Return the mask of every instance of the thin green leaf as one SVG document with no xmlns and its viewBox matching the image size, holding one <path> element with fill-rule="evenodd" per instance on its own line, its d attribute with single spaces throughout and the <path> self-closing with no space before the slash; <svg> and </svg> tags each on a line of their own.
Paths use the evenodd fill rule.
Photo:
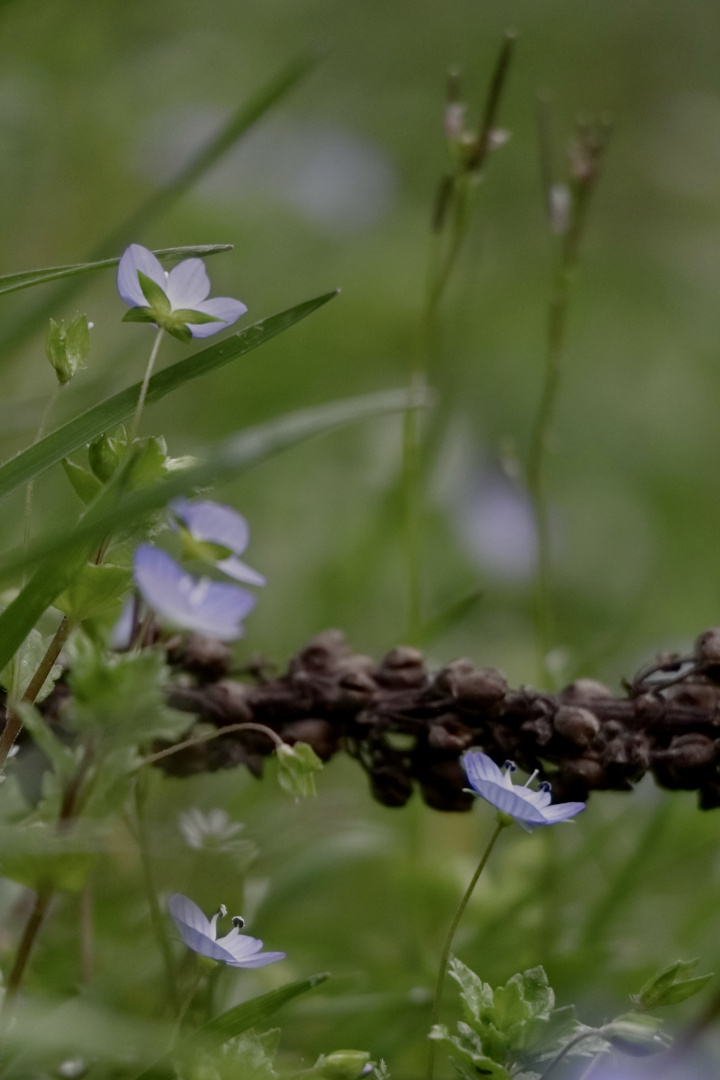
<svg viewBox="0 0 720 1080">
<path fill-rule="evenodd" d="M 81 414 L 13 458 L 0 468 L 0 499 L 39 475 L 101 434 L 114 428 L 133 415 L 141 386 L 139 382 Z M 149 382 L 146 405 L 156 402 L 185 383 L 208 373 L 244 355 L 290 327 L 332 299 L 337 293 L 331 292 L 301 304 L 262 321 L 157 373 Z"/>
<path fill-rule="evenodd" d="M 315 975 L 286 985 L 236 1006 L 210 1021 L 178 1046 L 178 1050 L 199 1043 L 206 1049 L 212 1049 L 256 1026 L 263 1024 L 282 1006 L 294 998 L 312 989 L 326 981 L 330 976 L 328 972 Z"/>
<path fill-rule="evenodd" d="M 431 644 L 461 623 L 474 611 L 484 595 L 482 590 L 476 590 L 471 593 L 452 603 L 431 618 L 420 629 L 420 644 L 425 647 Z"/>
<path fill-rule="evenodd" d="M 129 494 L 116 504 L 95 505 L 93 514 L 88 513 L 71 533 L 66 530 L 33 544 L 26 553 L 20 550 L 7 555 L 0 565 L 0 581 L 10 578 L 25 566 L 46 558 L 62 560 L 63 552 L 71 553 L 80 545 L 84 546 L 111 532 L 119 525 L 125 526 L 166 504 L 175 497 L 241 472 L 310 437 L 328 432 L 344 425 L 376 416 L 429 406 L 431 397 L 419 398 L 416 389 L 390 391 L 337 401 L 326 405 L 297 411 L 233 436 L 208 453 L 204 463 L 184 470 L 174 471 L 160 482 Z M 2 628 L 4 616 L 0 616 L 0 663 L 2 663 Z M 26 590 L 34 583 L 32 578 Z"/>
<path fill-rule="evenodd" d="M 244 104 L 236 112 L 214 138 L 209 141 L 174 178 L 154 193 L 116 229 L 101 242 L 89 257 L 89 262 L 101 259 L 140 237 L 145 230 L 158 219 L 225 156 L 247 132 L 273 107 L 288 94 L 316 63 L 316 58 L 310 54 L 304 54 L 291 62 Z M 66 281 L 44 301 L 9 325 L 0 339 L 0 360 L 19 345 L 62 306 L 66 305 L 81 287 L 81 281 Z"/>
<path fill-rule="evenodd" d="M 41 269 L 0 276 L 0 295 L 51 281 L 80 275 L 117 266 L 120 260 L 120 256 L 94 261 Z M 192 257 L 205 257 L 232 250 L 233 244 L 221 244 L 219 245 L 199 245 L 159 249 L 154 249 L 154 254 L 162 261 L 173 262 Z"/>
</svg>

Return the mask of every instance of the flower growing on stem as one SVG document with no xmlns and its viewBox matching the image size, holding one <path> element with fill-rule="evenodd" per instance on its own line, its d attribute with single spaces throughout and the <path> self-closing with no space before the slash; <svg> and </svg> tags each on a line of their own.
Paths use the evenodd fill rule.
<svg viewBox="0 0 720 1080">
<path fill-rule="evenodd" d="M 175 893 L 168 899 L 168 909 L 185 944 L 198 954 L 224 963 L 231 967 L 259 968 L 284 958 L 286 954 L 282 952 L 262 952 L 263 940 L 240 934 L 245 922 L 240 916 L 232 918 L 233 929 L 221 938 L 217 938 L 217 921 L 228 913 L 223 904 L 210 921 L 194 902 L 182 894 Z"/>
<path fill-rule="evenodd" d="M 542 783 L 538 792 L 528 787 L 536 774 L 535 772 L 522 787 L 513 785 L 510 774 L 516 769 L 513 763 L 507 762 L 505 772 L 501 771 L 491 758 L 479 751 L 468 750 L 463 756 L 462 763 L 473 791 L 498 809 L 497 825 L 456 912 L 444 943 L 438 974 L 431 1020 L 431 1032 L 438 1022 L 446 971 L 456 930 L 496 842 L 503 830 L 515 822 L 529 832 L 537 825 L 550 825 L 571 818 L 585 808 L 585 803 L 567 803 L 551 806 L 550 784 Z M 435 1041 L 431 1038 L 429 1046 L 426 1080 L 433 1079 L 435 1056 Z"/>
<path fill-rule="evenodd" d="M 542 781 L 537 792 L 528 787 L 537 774 L 537 769 L 524 786 L 514 785 L 510 776 L 516 767 L 513 762 L 506 762 L 504 773 L 490 757 L 479 751 L 468 750 L 463 756 L 462 763 L 473 791 L 527 831 L 532 831 L 535 826 L 553 824 L 570 819 L 586 808 L 584 803 L 570 802 L 551 805 L 551 788 L 549 783 Z"/>
<path fill-rule="evenodd" d="M 164 330 L 185 343 L 189 343 L 192 339 L 211 336 L 237 321 L 248 309 L 239 300 L 223 297 L 207 299 L 210 289 L 210 282 L 202 259 L 192 258 L 182 261 L 169 272 L 164 271 L 157 257 L 145 247 L 131 243 L 119 261 L 117 278 L 118 293 L 130 308 L 123 321 L 148 322 Z"/>
<path fill-rule="evenodd" d="M 166 551 L 144 542 L 136 548 L 133 563 L 134 580 L 148 606 L 160 616 L 179 628 L 191 630 L 227 641 L 241 637 L 244 631 L 242 621 L 255 605 L 255 596 L 239 586 L 215 582 L 205 578 L 196 578 L 186 572 Z"/>
<path fill-rule="evenodd" d="M 265 586 L 265 578 L 237 558 L 246 548 L 249 542 L 249 528 L 244 517 L 229 506 L 208 500 L 196 500 L 176 499 L 170 505 L 172 513 L 179 523 L 179 529 L 185 552 L 189 556 L 213 562 L 219 570 L 236 580 L 257 586 Z"/>
</svg>

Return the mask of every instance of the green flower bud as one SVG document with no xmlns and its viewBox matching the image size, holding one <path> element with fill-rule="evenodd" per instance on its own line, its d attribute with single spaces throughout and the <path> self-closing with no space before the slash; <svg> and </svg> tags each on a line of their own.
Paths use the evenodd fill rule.
<svg viewBox="0 0 720 1080">
<path fill-rule="evenodd" d="M 635 1013 L 627 1013 L 618 1017 L 613 1021 L 599 1029 L 598 1033 L 616 1049 L 633 1056 L 647 1056 L 667 1049 L 671 1041 L 669 1037 L 661 1031 L 662 1020 L 647 1015 Z"/>
<path fill-rule="evenodd" d="M 356 1050 L 339 1050 L 327 1055 L 322 1055 L 307 1075 L 318 1080 L 356 1080 L 364 1074 L 370 1058 L 370 1053 Z"/>
<path fill-rule="evenodd" d="M 297 797 L 311 797 L 316 795 L 315 782 L 315 773 L 323 768 L 323 762 L 308 743 L 299 742 L 292 746 L 285 743 L 277 747 L 276 754 L 279 765 L 278 779 L 281 787 L 287 792 Z"/>
<path fill-rule="evenodd" d="M 59 323 L 51 318 L 46 337 L 45 349 L 47 358 L 55 370 L 60 385 L 64 386 L 72 379 L 78 369 L 85 367 L 90 348 L 89 322 L 84 314 L 78 314 L 67 324 L 61 319 Z"/>
<path fill-rule="evenodd" d="M 88 461 L 93 473 L 102 483 L 106 483 L 114 473 L 122 458 L 125 450 L 125 439 L 119 439 L 103 434 L 94 439 L 90 444 L 88 451 Z"/>
<path fill-rule="evenodd" d="M 91 471 L 66 458 L 62 462 L 63 468 L 76 493 L 85 505 L 91 503 L 102 487 L 101 483 Z"/>
</svg>

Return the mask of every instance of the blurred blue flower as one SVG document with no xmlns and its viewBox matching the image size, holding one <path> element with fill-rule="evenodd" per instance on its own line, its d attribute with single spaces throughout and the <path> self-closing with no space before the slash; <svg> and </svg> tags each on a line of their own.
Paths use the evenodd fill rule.
<svg viewBox="0 0 720 1080">
<path fill-rule="evenodd" d="M 479 751 L 468 750 L 463 756 L 462 763 L 473 790 L 501 812 L 511 818 L 527 831 L 531 831 L 535 826 L 555 824 L 573 817 L 585 808 L 585 804 L 580 802 L 570 802 L 551 805 L 551 786 L 546 782 L 540 783 L 538 791 L 533 791 L 529 786 L 537 771 L 529 779 L 524 786 L 513 785 L 510 774 L 516 769 L 513 763 L 507 761 L 504 773 L 490 757 Z"/>
<path fill-rule="evenodd" d="M 166 551 L 144 542 L 136 548 L 133 563 L 134 580 L 145 601 L 154 612 L 177 627 L 191 630 L 227 641 L 241 637 L 244 632 L 242 621 L 255 605 L 255 596 L 238 586 L 215 582 L 205 578 L 196 578 L 187 573 Z"/>
<path fill-rule="evenodd" d="M 284 958 L 286 954 L 281 952 L 262 952 L 263 940 L 240 934 L 240 930 L 244 925 L 244 920 L 238 916 L 233 918 L 233 928 L 225 937 L 217 938 L 217 920 L 227 914 L 224 904 L 209 921 L 195 903 L 182 894 L 177 893 L 170 896 L 168 903 L 168 910 L 176 925 L 185 944 L 200 955 L 223 962 L 232 967 L 259 968 Z"/>
<path fill-rule="evenodd" d="M 118 292 L 131 309 L 125 316 L 125 321 L 149 322 L 166 330 L 187 343 L 192 337 L 201 338 L 211 336 L 237 321 L 248 309 L 238 300 L 224 297 L 209 299 L 210 283 L 203 261 L 197 258 L 185 259 L 166 274 L 156 256 L 142 245 L 131 244 L 125 251 L 119 262 L 117 277 Z"/>
<path fill-rule="evenodd" d="M 246 549 L 249 541 L 249 528 L 244 517 L 229 506 L 206 500 L 189 501 L 184 499 L 177 499 L 170 504 L 171 511 L 179 521 L 188 556 L 208 558 L 212 553 L 202 545 L 218 545 L 229 553 L 213 560 L 218 569 L 236 580 L 257 586 L 265 585 L 265 578 L 236 557 Z"/>
</svg>

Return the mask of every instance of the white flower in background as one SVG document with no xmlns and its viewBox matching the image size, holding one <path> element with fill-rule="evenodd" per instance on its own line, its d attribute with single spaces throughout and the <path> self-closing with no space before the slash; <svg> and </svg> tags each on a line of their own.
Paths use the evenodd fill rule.
<svg viewBox="0 0 720 1080">
<path fill-rule="evenodd" d="M 245 826 L 239 822 L 231 822 L 227 813 L 221 809 L 214 809 L 204 813 L 195 807 L 179 815 L 179 827 L 188 846 L 197 850 L 232 851 L 237 843 L 237 836 Z"/>
</svg>

